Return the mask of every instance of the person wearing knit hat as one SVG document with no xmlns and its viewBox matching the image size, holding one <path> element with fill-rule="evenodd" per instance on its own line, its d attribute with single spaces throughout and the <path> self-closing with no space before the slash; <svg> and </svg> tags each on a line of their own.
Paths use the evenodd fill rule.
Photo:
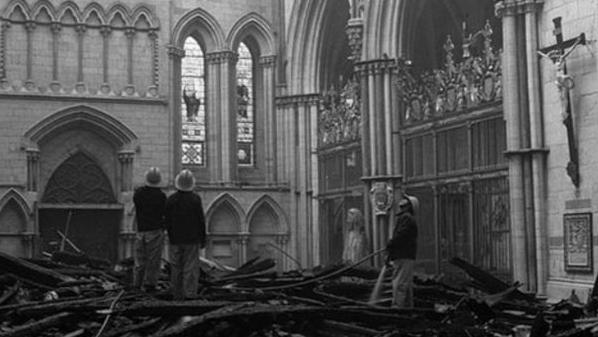
<svg viewBox="0 0 598 337">
<path fill-rule="evenodd" d="M 152 291 L 156 289 L 158 279 L 160 271 L 161 258 L 164 247 L 164 221 L 166 197 L 165 193 L 160 189 L 161 177 L 160 170 L 156 167 L 151 167 L 145 174 L 145 185 L 136 189 L 134 193 L 133 200 L 135 207 L 135 217 L 137 225 L 137 234 L 135 248 L 135 262 L 134 285 L 137 288 L 143 288 L 147 291 Z"/>
<path fill-rule="evenodd" d="M 183 170 L 175 177 L 175 187 L 177 191 L 167 198 L 165 222 L 170 244 L 171 285 L 174 300 L 194 299 L 197 295 L 199 278 L 199 251 L 205 247 L 206 237 L 206 226 L 201 197 L 194 192 L 195 184 L 195 179 L 192 172 L 188 170 Z"/>
<path fill-rule="evenodd" d="M 392 237 L 388 243 L 386 249 L 388 254 L 387 259 L 387 265 L 392 263 L 393 271 L 392 279 L 393 297 L 392 305 L 401 308 L 413 307 L 413 276 L 417 247 L 418 227 L 414 216 L 417 212 L 419 208 L 419 202 L 416 197 L 404 194 L 398 203 L 399 211 L 397 215 Z"/>
</svg>

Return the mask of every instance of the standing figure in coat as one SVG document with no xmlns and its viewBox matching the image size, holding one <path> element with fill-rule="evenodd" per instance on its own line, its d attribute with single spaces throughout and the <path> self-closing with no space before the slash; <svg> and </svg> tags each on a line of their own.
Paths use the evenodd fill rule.
<svg viewBox="0 0 598 337">
<path fill-rule="evenodd" d="M 367 242 L 365 233 L 364 218 L 362 212 L 356 208 L 352 208 L 348 210 L 347 217 L 347 231 L 345 235 L 343 254 L 343 261 L 350 264 L 358 262 L 367 255 Z"/>
<path fill-rule="evenodd" d="M 165 193 L 160 189 L 159 185 L 161 181 L 161 173 L 157 167 L 151 167 L 145 174 L 145 185 L 136 189 L 134 193 L 133 200 L 135 207 L 135 214 L 137 225 L 137 231 L 135 249 L 135 263 L 134 286 L 150 292 L 155 291 L 160 271 L 161 260 L 164 246 L 164 217 L 166 197 Z"/>
<path fill-rule="evenodd" d="M 388 243 L 387 248 L 388 257 L 387 262 L 391 264 L 394 269 L 392 278 L 393 296 L 393 305 L 400 308 L 413 307 L 413 276 L 417 247 L 417 242 L 418 230 L 416 221 L 414 217 L 419 207 L 419 202 L 417 198 L 405 194 L 399 202 L 399 209 L 392 237 Z"/>
<path fill-rule="evenodd" d="M 193 192 L 195 185 L 195 180 L 192 172 L 188 170 L 183 170 L 175 177 L 175 187 L 177 191 L 166 200 L 166 226 L 170 243 L 171 281 L 174 300 L 194 299 L 197 295 L 199 278 L 199 251 L 205 247 L 206 233 L 205 218 L 201 199 L 199 195 Z"/>
</svg>

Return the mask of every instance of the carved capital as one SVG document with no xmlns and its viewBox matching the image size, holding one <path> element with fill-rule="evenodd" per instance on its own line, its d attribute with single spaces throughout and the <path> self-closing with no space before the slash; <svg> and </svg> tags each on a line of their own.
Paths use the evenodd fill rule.
<svg viewBox="0 0 598 337">
<path fill-rule="evenodd" d="M 2 30 L 5 30 L 10 28 L 11 27 L 11 23 L 8 21 L 3 21 L 1 25 Z"/>
<path fill-rule="evenodd" d="M 51 24 L 51 30 L 54 35 L 55 35 L 59 34 L 62 29 L 62 25 L 59 22 L 55 22 Z"/>
<path fill-rule="evenodd" d="M 152 40 L 156 40 L 158 38 L 158 34 L 157 30 L 150 30 L 148 33 L 148 37 Z"/>
<path fill-rule="evenodd" d="M 215 52 L 207 54 L 206 55 L 206 62 L 209 63 L 215 64 L 226 63 L 236 63 L 238 59 L 238 55 L 235 53 L 231 51 L 221 51 L 219 52 Z"/>
<path fill-rule="evenodd" d="M 540 9 L 544 2 L 543 0 L 528 0 L 512 2 L 504 0 L 498 1 L 495 5 L 495 13 L 497 17 L 513 16 L 525 13 L 535 12 Z"/>
<path fill-rule="evenodd" d="M 32 32 L 36 27 L 37 26 L 35 22 L 31 21 L 29 21 L 25 23 L 25 28 L 27 32 Z"/>
<path fill-rule="evenodd" d="M 276 56 L 274 55 L 266 55 L 268 56 L 263 56 L 259 58 L 259 64 L 265 67 L 272 67 L 275 65 L 276 61 Z"/>
<path fill-rule="evenodd" d="M 129 39 L 135 38 L 134 37 L 137 32 L 134 28 L 127 28 L 125 31 L 125 36 Z"/>
<path fill-rule="evenodd" d="M 105 38 L 109 37 L 112 32 L 112 28 L 109 26 L 102 26 L 100 29 L 100 34 Z"/>
<path fill-rule="evenodd" d="M 129 163 L 133 160 L 135 153 L 132 151 L 122 151 L 118 153 L 118 158 L 121 163 L 121 164 L 125 164 Z"/>
<path fill-rule="evenodd" d="M 80 25 L 82 24 L 75 26 L 75 30 L 78 34 L 79 35 L 84 35 L 87 30 L 87 27 L 84 25 Z"/>
<path fill-rule="evenodd" d="M 40 151 L 37 149 L 29 148 L 24 151 L 26 151 L 27 159 L 30 162 L 36 162 L 39 160 L 40 156 Z"/>
<path fill-rule="evenodd" d="M 185 50 L 181 48 L 179 48 L 175 46 L 170 45 L 167 47 L 167 51 L 170 58 L 183 58 L 185 55 Z"/>
</svg>

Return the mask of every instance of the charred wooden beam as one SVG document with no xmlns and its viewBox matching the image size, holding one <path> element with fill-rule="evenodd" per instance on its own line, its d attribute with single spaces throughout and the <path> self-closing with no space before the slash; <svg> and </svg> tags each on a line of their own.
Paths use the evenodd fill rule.
<svg viewBox="0 0 598 337">
<path fill-rule="evenodd" d="M 23 260 L 5 253 L 0 252 L 0 271 L 14 275 L 18 278 L 34 284 L 38 284 L 50 288 L 55 287 L 62 282 L 72 281 L 72 278 L 58 273 L 54 271 Z"/>
<path fill-rule="evenodd" d="M 0 337 L 10 337 L 33 336 L 37 336 L 41 332 L 51 327 L 57 326 L 73 315 L 70 313 L 62 312 L 57 314 L 50 316 L 40 320 L 36 320 L 31 323 L 26 324 L 16 327 L 11 330 L 6 332 L 0 333 Z"/>
</svg>

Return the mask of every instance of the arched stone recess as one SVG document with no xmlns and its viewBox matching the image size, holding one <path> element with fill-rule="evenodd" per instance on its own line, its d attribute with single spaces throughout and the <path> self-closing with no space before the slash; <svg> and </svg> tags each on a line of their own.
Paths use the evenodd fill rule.
<svg viewBox="0 0 598 337">
<path fill-rule="evenodd" d="M 201 8 L 197 8 L 182 16 L 180 20 L 176 24 L 172 31 L 171 40 L 171 46 L 182 50 L 184 46 L 184 41 L 188 36 L 192 36 L 198 40 L 205 49 L 204 53 L 216 52 L 224 49 L 224 33 L 221 27 L 215 18 L 210 14 Z"/>
<path fill-rule="evenodd" d="M 270 196 L 264 195 L 255 202 L 251 207 L 247 217 L 247 221 L 248 227 L 247 231 L 249 234 L 246 246 L 247 256 L 248 260 L 258 257 L 263 258 L 271 258 L 276 261 L 278 271 L 286 270 L 289 265 L 288 256 L 290 231 L 288 225 L 287 216 L 277 202 Z"/>
<path fill-rule="evenodd" d="M 31 20 L 31 10 L 29 6 L 25 0 L 12 0 L 5 8 L 2 17 L 10 20 L 21 21 L 27 21 Z"/>
<path fill-rule="evenodd" d="M 131 21 L 135 26 L 138 21 L 144 17 L 147 21 L 150 27 L 143 27 L 146 28 L 156 28 L 160 26 L 159 19 L 153 15 L 153 13 L 150 9 L 143 5 L 136 5 L 132 10 L 131 17 Z"/>
<path fill-rule="evenodd" d="M 32 15 L 31 16 L 37 20 L 35 21 L 42 21 L 38 19 L 41 17 L 39 16 L 44 16 L 43 12 L 45 11 L 47 14 L 49 18 L 49 20 L 45 20 L 43 21 L 49 22 L 53 22 L 57 21 L 57 14 L 54 7 L 49 0 L 42 0 L 37 2 L 36 2 L 31 11 Z"/>
<path fill-rule="evenodd" d="M 208 257 L 226 265 L 237 266 L 245 261 L 245 253 L 244 248 L 247 241 L 247 234 L 243 231 L 245 215 L 242 208 L 236 199 L 229 194 L 225 193 L 216 198 L 208 207 L 206 214 L 206 219 L 208 235 L 208 239 L 206 251 Z"/>
<path fill-rule="evenodd" d="M 68 23 L 79 24 L 83 22 L 82 17 L 82 13 L 79 7 L 75 2 L 71 1 L 66 1 L 59 6 L 57 11 L 60 22 L 64 23 Z M 101 11 L 103 17 L 103 8 Z"/>
<path fill-rule="evenodd" d="M 33 247 L 33 215 L 27 202 L 23 196 L 16 190 L 11 187 L 0 199 L 0 224 L 2 224 L 0 231 L 0 250 L 5 253 L 20 257 L 32 257 Z"/>
<path fill-rule="evenodd" d="M 39 187 L 40 171 L 40 157 L 45 163 L 51 162 L 55 163 L 52 168 L 45 168 L 45 170 L 55 169 L 60 162 L 78 150 L 87 148 L 90 153 L 97 153 L 114 159 L 114 161 L 106 160 L 100 160 L 106 172 L 114 172 L 112 183 L 115 190 L 128 191 L 132 190 L 132 179 L 133 159 L 138 147 L 138 138 L 132 130 L 112 116 L 96 108 L 84 105 L 76 105 L 56 112 L 39 121 L 25 132 L 23 139 L 23 147 L 27 154 L 28 181 L 27 182 L 28 190 L 37 191 Z M 58 137 L 63 137 L 69 133 L 85 133 L 97 140 L 95 148 L 85 142 L 67 142 L 72 148 L 63 147 L 59 149 L 53 149 L 53 158 L 47 158 L 51 154 L 41 152 L 43 145 L 53 141 Z"/>
<path fill-rule="evenodd" d="M 104 10 L 100 4 L 94 2 L 87 5 L 83 11 L 82 16 L 82 21 L 88 24 L 93 25 L 97 25 L 102 26 L 107 24 L 106 18 Z M 96 21 L 98 22 L 93 22 Z"/>
<path fill-rule="evenodd" d="M 236 51 L 240 42 L 249 37 L 255 40 L 258 53 L 259 56 L 273 55 L 275 52 L 274 43 L 274 39 L 271 26 L 266 19 L 256 13 L 249 13 L 238 20 L 232 27 L 226 40 L 227 49 Z"/>
<path fill-rule="evenodd" d="M 130 9 L 125 5 L 120 3 L 117 3 L 110 7 L 110 8 L 107 12 L 107 21 L 109 22 L 113 22 L 114 20 L 118 20 L 118 16 L 120 16 L 124 22 L 124 26 L 127 27 L 131 27 L 132 25 L 131 17 L 130 17 L 129 13 L 131 13 Z"/>
</svg>

